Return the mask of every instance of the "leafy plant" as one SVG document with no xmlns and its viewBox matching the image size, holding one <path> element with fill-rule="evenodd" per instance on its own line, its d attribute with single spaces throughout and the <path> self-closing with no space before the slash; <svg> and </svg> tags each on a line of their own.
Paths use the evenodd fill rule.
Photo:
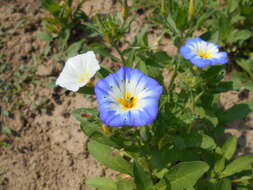
<svg viewBox="0 0 253 190">
<path fill-rule="evenodd" d="M 43 23 L 44 31 L 37 33 L 38 38 L 48 43 L 48 48 L 44 52 L 45 55 L 48 55 L 51 51 L 55 51 L 60 54 L 55 56 L 56 59 L 65 60 L 61 57 L 67 57 L 75 55 L 83 44 L 85 42 L 82 40 L 80 40 L 79 33 L 83 35 L 88 32 L 83 22 L 88 22 L 88 17 L 81 9 L 81 7 L 85 0 L 83 0 L 74 8 L 73 4 L 73 0 L 66 0 L 62 1 L 54 0 L 41 0 L 41 4 L 42 8 L 46 10 L 50 13 L 51 17 L 43 17 L 42 19 Z"/>
<path fill-rule="evenodd" d="M 224 139 L 224 126 L 228 123 L 245 118 L 253 109 L 253 101 L 243 102 L 225 110 L 220 107 L 219 100 L 219 94 L 232 90 L 238 90 L 238 80 L 225 81 L 227 54 L 219 51 L 217 45 L 204 41 L 199 38 L 188 40 L 194 36 L 197 31 L 201 30 L 201 37 L 212 42 L 220 42 L 231 54 L 233 47 L 242 47 L 251 37 L 237 20 L 242 21 L 240 13 L 238 17 L 238 5 L 247 5 L 250 1 L 225 1 L 224 5 L 219 4 L 220 1 L 185 1 L 167 0 L 152 8 L 153 15 L 149 23 L 140 29 L 133 39 L 128 41 L 124 37 L 130 30 L 133 17 L 120 14 L 96 16 L 93 23 L 85 23 L 97 38 L 103 39 L 100 44 L 95 43 L 90 44 L 89 48 L 119 64 L 122 68 L 115 73 L 103 65 L 97 75 L 101 80 L 95 85 L 95 93 L 98 101 L 100 113 L 96 108 L 81 108 L 73 111 L 73 115 L 79 120 L 82 131 L 91 139 L 88 145 L 89 151 L 93 157 L 107 167 L 122 173 L 127 177 L 113 180 L 101 177 L 86 181 L 89 186 L 105 190 L 120 190 L 124 189 L 133 190 L 201 190 L 206 189 L 229 190 L 233 187 L 244 189 L 252 189 L 252 171 L 253 155 L 235 156 L 237 144 L 237 139 L 233 136 L 229 138 L 223 143 L 220 139 Z M 165 51 L 153 47 L 148 40 L 149 31 L 151 26 L 155 26 L 161 31 L 162 37 L 169 35 L 179 53 L 173 57 L 169 56 Z M 150 93 L 142 103 L 142 114 L 133 113 L 141 110 L 131 110 L 141 98 L 137 95 L 130 96 L 127 91 L 134 88 L 132 82 L 136 82 L 135 87 L 144 79 L 149 82 L 137 89 L 143 94 L 148 87 Z M 150 118 L 158 111 L 156 119 L 143 127 L 132 127 L 137 123 Z M 94 95 L 94 86 L 79 88 L 78 93 Z M 252 74 L 250 62 L 240 61 L 249 78 Z M 146 110 L 145 105 L 154 104 L 146 101 L 158 101 L 159 98 L 159 107 L 150 107 Z M 142 77 L 137 81 L 132 81 L 130 76 L 141 72 Z M 169 71 L 171 75 L 167 83 L 164 79 L 162 71 Z M 73 72 L 82 80 L 90 68 L 82 74 Z M 164 92 L 155 99 L 159 90 L 162 84 Z M 118 56 L 111 54 L 111 49 L 116 49 Z M 238 37 L 233 36 L 236 32 L 244 34 Z M 138 118 L 130 119 L 133 114 L 138 114 Z M 147 8 L 154 1 L 148 1 Z M 124 48 L 119 47 L 121 43 L 125 43 Z M 125 110 L 128 114 L 121 117 Z M 145 79 L 148 75 L 154 79 Z M 77 80 L 71 81 L 80 85 Z M 133 1 L 138 4 L 143 1 Z M 107 97 L 113 97 L 108 102 Z M 186 45 L 181 49 L 186 40 Z M 129 8 L 123 4 L 123 8 Z M 118 88 L 113 92 L 114 87 Z M 158 44 L 161 39 L 157 39 Z"/>
</svg>

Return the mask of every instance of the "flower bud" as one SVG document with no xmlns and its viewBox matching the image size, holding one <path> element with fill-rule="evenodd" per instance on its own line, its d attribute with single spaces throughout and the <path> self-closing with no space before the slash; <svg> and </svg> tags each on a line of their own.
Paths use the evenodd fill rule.
<svg viewBox="0 0 253 190">
<path fill-rule="evenodd" d="M 195 11 L 195 1 L 194 0 L 190 0 L 189 5 L 188 13 L 189 17 L 192 17 L 194 15 Z"/>
<path fill-rule="evenodd" d="M 112 130 L 106 125 L 104 124 L 103 123 L 101 128 L 104 134 L 111 134 L 112 132 Z"/>
<path fill-rule="evenodd" d="M 128 15 L 127 8 L 126 7 L 122 7 L 121 14 L 124 20 L 126 20 L 126 19 Z"/>
<path fill-rule="evenodd" d="M 198 70 L 198 67 L 197 66 L 193 66 L 192 69 L 194 70 Z"/>
</svg>

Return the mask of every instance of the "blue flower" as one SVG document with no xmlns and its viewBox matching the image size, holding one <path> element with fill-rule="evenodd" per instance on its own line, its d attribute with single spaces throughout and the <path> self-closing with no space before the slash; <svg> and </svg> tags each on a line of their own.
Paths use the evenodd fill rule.
<svg viewBox="0 0 253 190">
<path fill-rule="evenodd" d="M 108 76 L 98 82 L 95 87 L 95 92 L 97 100 L 99 105 L 100 117 L 103 122 L 107 125 L 116 127 L 121 126 L 143 126 L 152 123 L 156 117 L 158 112 L 158 104 L 160 96 L 162 93 L 162 86 L 155 80 L 147 76 L 143 73 L 137 69 L 127 68 L 123 67 L 116 72 L 116 73 L 108 75 Z"/>
<path fill-rule="evenodd" d="M 219 52 L 219 46 L 213 43 L 207 42 L 199 38 L 193 38 L 195 39 L 191 39 L 187 40 L 186 44 L 180 48 L 180 52 L 182 56 L 186 59 L 191 61 L 192 64 L 200 68 L 202 68 L 211 65 L 221 64 L 225 64 L 228 62 L 227 53 L 225 52 Z"/>
</svg>

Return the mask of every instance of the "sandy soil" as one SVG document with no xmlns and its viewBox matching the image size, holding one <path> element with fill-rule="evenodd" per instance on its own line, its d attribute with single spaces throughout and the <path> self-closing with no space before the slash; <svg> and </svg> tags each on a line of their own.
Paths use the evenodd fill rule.
<svg viewBox="0 0 253 190">
<path fill-rule="evenodd" d="M 99 164 L 88 154 L 86 145 L 89 139 L 79 130 L 79 124 L 70 114 L 71 110 L 81 107 L 92 107 L 96 106 L 94 100 L 85 98 L 77 94 L 66 92 L 60 88 L 49 89 L 42 85 L 36 85 L 27 83 L 25 88 L 34 92 L 30 97 L 25 90 L 18 98 L 23 100 L 26 104 L 8 118 L 3 121 L 6 126 L 12 129 L 12 135 L 0 135 L 0 139 L 11 144 L 9 147 L 0 147 L 0 190 L 90 190 L 85 185 L 85 179 L 97 176 L 113 176 L 115 173 L 105 168 Z M 0 0 L 0 21 L 6 31 L 15 27 L 19 23 L 24 22 L 10 37 L 0 48 L 1 53 L 5 54 L 5 62 L 11 65 L 11 73 L 21 65 L 29 64 L 33 64 L 32 55 L 40 55 L 42 51 L 46 48 L 46 44 L 36 38 L 36 34 L 41 28 L 39 17 L 47 14 L 39 8 L 39 3 L 35 0 Z M 253 153 L 253 113 L 243 121 L 237 121 L 227 126 L 227 132 L 235 134 L 240 138 L 239 144 L 240 152 Z M 36 76 L 42 83 L 48 83 L 48 76 L 57 76 L 63 65 L 52 60 L 43 58 L 36 65 L 37 69 Z M 93 14 L 102 10 L 106 13 L 119 8 L 110 0 L 94 0 L 85 2 L 83 9 L 89 14 Z M 221 99 L 221 103 L 226 109 L 241 101 L 238 92 L 230 92 L 223 95 Z M 32 102 L 42 97 L 48 98 L 48 106 L 46 111 L 41 113 L 32 109 Z M 165 50 L 171 55 L 175 54 L 175 48 L 168 42 L 161 42 Z M 129 38 L 141 28 L 141 21 L 136 21 Z M 150 38 L 152 44 L 158 34 L 154 33 Z M 246 99 L 253 100 L 253 95 L 251 92 Z M 0 105 L 3 109 L 9 105 L 3 105 L 0 100 Z"/>
<path fill-rule="evenodd" d="M 87 137 L 80 131 L 79 124 L 69 113 L 74 109 L 84 107 L 92 107 L 96 106 L 93 99 L 85 99 L 82 95 L 65 92 L 60 88 L 51 89 L 43 87 L 43 85 L 33 85 L 27 84 L 27 89 L 34 92 L 32 96 L 27 96 L 26 92 L 20 94 L 20 98 L 26 102 L 19 111 L 12 113 L 12 117 L 5 119 L 4 124 L 8 127 L 12 129 L 12 135 L 1 135 L 1 140 L 11 144 L 8 148 L 0 147 L 0 190 L 60 190 L 75 190 L 92 189 L 85 186 L 85 179 L 97 176 L 110 176 L 114 173 L 100 165 L 92 158 L 88 154 L 86 145 L 88 141 Z M 32 64 L 32 55 L 40 55 L 44 48 L 46 48 L 46 44 L 36 38 L 36 34 L 41 28 L 39 18 L 46 14 L 39 7 L 39 3 L 35 0 L 11 0 L 11 1 L 0 1 L 0 24 L 5 23 L 4 30 L 9 30 L 24 20 L 25 24 L 17 28 L 14 34 L 10 35 L 10 40 L 4 43 L 1 51 L 5 56 L 6 62 L 10 63 L 13 73 L 21 64 Z M 63 65 L 52 60 L 47 60 L 43 59 L 38 63 L 36 75 L 42 83 L 48 83 L 47 76 L 57 76 Z M 32 103 L 42 97 L 48 98 L 48 107 L 46 113 L 35 112 L 32 108 Z M 100 1 L 98 9 L 107 10 L 113 5 L 108 1 Z M 86 7 L 94 7 L 94 3 L 87 2 Z M 9 105 L 1 105 L 4 108 Z"/>
</svg>

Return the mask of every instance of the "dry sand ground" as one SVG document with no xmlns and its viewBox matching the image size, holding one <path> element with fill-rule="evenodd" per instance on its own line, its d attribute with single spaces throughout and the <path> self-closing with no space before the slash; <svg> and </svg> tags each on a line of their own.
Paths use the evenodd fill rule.
<svg viewBox="0 0 253 190">
<path fill-rule="evenodd" d="M 26 92 L 22 93 L 20 97 L 26 104 L 3 123 L 13 130 L 12 135 L 2 136 L 0 140 L 10 141 L 11 146 L 5 148 L 0 146 L 0 190 L 90 190 L 84 183 L 85 179 L 96 176 L 112 176 L 116 174 L 110 170 L 106 169 L 95 161 L 88 153 L 86 147 L 88 140 L 86 136 L 80 131 L 79 124 L 70 114 L 71 110 L 81 107 L 94 107 L 96 104 L 93 99 L 86 99 L 82 96 L 77 94 L 64 92 L 61 88 L 50 89 L 40 85 L 36 86 L 28 83 L 25 87 L 35 93 L 31 96 L 27 96 Z M 9 40 L 3 43 L 0 47 L 1 53 L 5 55 L 5 64 L 11 64 L 11 73 L 22 64 L 33 64 L 32 55 L 40 55 L 44 48 L 46 48 L 46 44 L 40 41 L 36 38 L 36 34 L 41 28 L 39 18 L 46 13 L 39 9 L 39 3 L 35 0 L 0 0 L 0 20 L 1 26 L 6 30 L 13 28 L 24 19 L 27 23 L 17 28 L 14 34 L 11 35 Z M 237 121 L 227 126 L 227 132 L 235 134 L 239 137 L 239 148 L 241 153 L 253 153 L 253 113 L 243 121 Z M 42 60 L 38 63 L 36 75 L 43 84 L 48 82 L 48 76 L 57 76 L 60 70 L 63 65 L 52 60 Z M 109 12 L 118 8 L 110 0 L 94 0 L 85 2 L 83 9 L 88 13 L 93 13 L 97 11 Z M 45 97 L 49 99 L 49 109 L 44 113 L 35 112 L 31 109 L 32 103 L 40 97 Z M 238 92 L 230 92 L 223 95 L 221 99 L 222 104 L 226 109 L 241 101 L 238 96 Z M 171 55 L 176 53 L 174 49 L 167 40 L 164 44 L 164 49 Z M 131 33 L 137 32 L 141 24 L 137 22 Z M 246 99 L 253 100 L 253 95 L 251 92 Z M 150 38 L 152 42 L 156 34 L 154 33 Z M 4 108 L 7 105 L 2 105 L 0 100 L 0 106 Z"/>
</svg>

